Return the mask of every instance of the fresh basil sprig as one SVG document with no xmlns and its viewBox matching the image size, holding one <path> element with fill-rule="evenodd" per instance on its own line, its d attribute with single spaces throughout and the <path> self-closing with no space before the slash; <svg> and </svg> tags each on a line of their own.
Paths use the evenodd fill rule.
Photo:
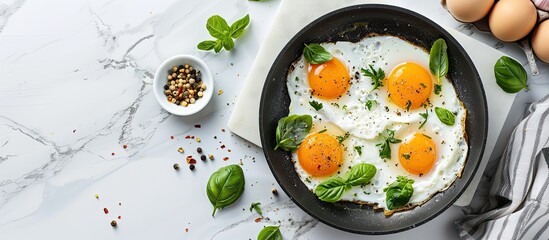
<svg viewBox="0 0 549 240">
<path fill-rule="evenodd" d="M 290 115 L 290 116 L 283 118 L 278 121 L 278 125 L 276 131 L 276 143 L 275 150 L 280 148 L 286 151 L 295 151 L 310 131 L 312 124 L 312 117 L 309 115 Z"/>
<path fill-rule="evenodd" d="M 386 198 L 387 208 L 390 210 L 400 207 L 404 206 L 408 203 L 414 192 L 412 184 L 414 183 L 414 180 L 403 176 L 397 176 L 397 180 L 382 190 L 386 193 Z"/>
<path fill-rule="evenodd" d="M 520 63 L 513 59 L 506 56 L 502 56 L 496 63 L 494 67 L 494 71 L 497 83 L 505 92 L 510 93 L 515 93 L 523 89 L 528 90 L 527 79 L 527 74 L 525 70 Z"/>
<path fill-rule="evenodd" d="M 303 54 L 306 60 L 311 64 L 319 64 L 324 63 L 331 60 L 333 57 L 330 53 L 325 50 L 321 45 L 314 43 L 310 44 L 305 44 L 305 47 L 303 51 Z"/>
<path fill-rule="evenodd" d="M 447 45 L 444 39 L 440 38 L 435 41 L 432 46 L 430 50 L 429 68 L 431 72 L 437 79 L 440 84 L 440 78 L 446 75 L 449 67 L 448 64 Z"/>
<path fill-rule="evenodd" d="M 402 141 L 400 139 L 394 138 L 395 131 L 394 130 L 386 129 L 385 134 L 381 133 L 379 135 L 383 140 L 383 142 L 375 145 L 379 147 L 380 147 L 379 152 L 379 156 L 384 159 L 390 159 L 391 157 L 391 151 L 390 144 L 394 144 L 399 143 Z"/>
<path fill-rule="evenodd" d="M 208 40 L 200 42 L 197 46 L 198 49 L 207 51 L 213 49 L 217 53 L 221 51 L 224 47 L 228 51 L 234 48 L 234 40 L 240 37 L 249 23 L 250 21 L 249 15 L 247 15 L 241 19 L 238 20 L 229 26 L 225 19 L 218 15 L 214 15 L 207 20 L 206 27 L 212 37 L 216 38 L 218 40 Z"/>
<path fill-rule="evenodd" d="M 230 205 L 236 201 L 242 194 L 244 190 L 245 185 L 245 181 L 243 171 L 239 165 L 233 164 L 221 168 L 214 172 L 210 177 L 208 181 L 207 186 L 206 192 L 209 199 L 214 208 L 212 215 L 213 217 L 217 209 L 220 209 Z"/>
<path fill-rule="evenodd" d="M 440 121 L 445 124 L 451 126 L 455 124 L 455 117 L 453 113 L 448 110 L 444 108 L 439 107 L 435 107 L 435 112 Z"/>
<path fill-rule="evenodd" d="M 373 87 L 371 91 L 378 89 L 379 87 L 383 86 L 383 81 L 385 77 L 385 72 L 380 68 L 377 69 L 379 70 L 375 70 L 373 67 L 373 65 L 369 65 L 369 67 L 370 69 L 361 68 L 361 70 L 362 74 L 371 78 Z"/>
<path fill-rule="evenodd" d="M 264 228 L 263 228 L 258 235 L 257 240 L 283 240 L 283 237 L 280 231 L 279 226 L 268 226 Z"/>
<path fill-rule="evenodd" d="M 336 202 L 340 200 L 343 194 L 351 189 L 352 187 L 361 185 L 366 184 L 375 176 L 377 170 L 374 165 L 363 163 L 361 163 L 354 166 L 345 174 L 344 178 L 338 177 L 331 178 L 324 181 L 319 184 L 315 189 L 315 193 L 321 201 L 330 202 Z"/>
</svg>

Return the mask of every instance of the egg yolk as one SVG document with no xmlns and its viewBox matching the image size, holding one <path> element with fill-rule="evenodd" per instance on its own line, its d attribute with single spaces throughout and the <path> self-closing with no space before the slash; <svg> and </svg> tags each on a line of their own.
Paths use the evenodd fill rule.
<svg viewBox="0 0 549 240">
<path fill-rule="evenodd" d="M 343 149 L 336 138 L 326 133 L 316 133 L 308 136 L 304 140 L 300 145 L 297 150 L 298 159 L 301 166 L 306 172 L 315 177 L 320 177 L 332 175 L 339 169 L 343 162 Z"/>
<path fill-rule="evenodd" d="M 435 162 L 436 156 L 436 151 L 434 142 L 428 137 L 422 134 L 415 134 L 411 140 L 400 145 L 399 150 L 399 158 L 400 162 L 405 169 L 409 172 L 413 174 L 423 174 L 428 172 L 433 166 Z"/>
<path fill-rule="evenodd" d="M 388 78 L 388 90 L 390 94 L 389 97 L 395 104 L 405 109 L 415 109 L 422 106 L 430 96 L 432 89 L 432 81 L 430 73 L 418 64 L 410 62 L 406 62 L 399 65 L 394 68 Z"/>
<path fill-rule="evenodd" d="M 339 97 L 346 92 L 349 85 L 350 75 L 346 67 L 343 62 L 338 59 L 334 57 L 331 60 L 321 64 L 310 64 L 308 68 L 308 75 L 309 85 L 311 88 L 313 94 L 321 98 L 328 99 L 334 99 Z"/>
</svg>

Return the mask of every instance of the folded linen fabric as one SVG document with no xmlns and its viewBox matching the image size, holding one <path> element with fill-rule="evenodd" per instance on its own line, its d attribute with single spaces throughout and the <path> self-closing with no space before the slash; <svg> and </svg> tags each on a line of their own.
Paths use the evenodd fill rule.
<svg viewBox="0 0 549 240">
<path fill-rule="evenodd" d="M 549 94 L 542 99 L 530 105 L 529 114 L 515 129 L 501 158 L 488 163 L 483 179 L 486 186 L 479 186 L 470 205 L 463 208 L 467 216 L 455 222 L 460 237 L 464 239 L 549 239 L 549 116 Z"/>
</svg>

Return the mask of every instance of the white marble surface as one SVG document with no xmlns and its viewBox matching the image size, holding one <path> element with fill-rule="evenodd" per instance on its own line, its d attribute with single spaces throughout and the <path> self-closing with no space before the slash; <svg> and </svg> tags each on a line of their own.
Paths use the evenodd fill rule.
<svg viewBox="0 0 549 240">
<path fill-rule="evenodd" d="M 222 129 L 226 126 L 232 107 L 280 1 L 251 2 L 244 0 L 131 1 L 127 0 L 62 0 L 48 1 L 2 0 L 0 4 L 0 239 L 254 239 L 264 225 L 280 225 L 285 239 L 362 239 L 366 237 L 336 230 L 312 219 L 291 202 L 281 190 L 278 197 L 271 195 L 271 187 L 279 188 L 270 172 L 260 149 Z M 223 95 L 214 95 L 206 109 L 193 117 L 175 117 L 162 110 L 151 92 L 153 74 L 160 62 L 169 57 L 181 53 L 193 54 L 205 60 L 214 74 L 215 88 L 224 90 Z M 219 211 L 214 219 L 210 216 L 212 208 L 205 194 L 205 186 L 208 176 L 218 168 L 231 163 L 242 163 L 247 182 L 245 194 L 232 206 Z M 209 38 L 204 25 L 209 15 L 220 14 L 231 22 L 250 12 L 252 23 L 233 51 L 216 54 L 198 51 L 195 47 L 198 42 Z M 458 23 L 435 1 L 413 1 L 399 0 L 400 5 L 419 12 L 441 24 L 453 27 L 526 62 L 517 45 L 500 43 L 488 34 L 478 32 L 469 25 Z M 400 237 L 411 239 L 448 239 L 457 238 L 452 222 L 462 214 L 460 208 L 452 207 L 436 219 L 409 231 L 387 236 L 375 236 L 370 239 L 388 239 Z M 549 67 L 540 64 L 541 75 L 530 79 L 531 92 L 521 93 L 512 110 L 515 118 L 521 115 L 525 102 L 532 101 L 549 92 Z M 199 156 L 194 149 L 200 145 L 206 153 L 215 155 L 216 159 L 205 163 L 199 161 L 193 173 L 185 162 L 186 155 Z M 270 219 L 256 223 L 257 214 L 248 212 L 250 202 L 262 202 L 264 215 Z M 203 140 L 199 143 L 184 137 L 193 134 Z M 116 230 L 110 226 L 110 221 L 120 216 Z M 173 170 L 172 165 L 177 162 L 183 167 L 179 173 Z M 184 147 L 185 154 L 177 153 L 177 147 Z M 512 121 L 508 121 L 506 133 L 512 128 Z M 109 209 L 109 215 L 102 212 L 105 207 Z"/>
</svg>

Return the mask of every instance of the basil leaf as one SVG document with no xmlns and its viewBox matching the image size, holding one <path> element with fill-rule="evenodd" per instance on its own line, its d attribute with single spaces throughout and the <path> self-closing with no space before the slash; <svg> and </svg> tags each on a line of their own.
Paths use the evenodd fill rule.
<svg viewBox="0 0 549 240">
<path fill-rule="evenodd" d="M 377 170 L 375 166 L 370 164 L 362 163 L 361 163 L 352 167 L 345 175 L 345 179 L 346 179 L 345 183 L 350 186 L 358 186 L 363 184 L 367 184 L 374 176 L 375 175 Z"/>
<path fill-rule="evenodd" d="M 267 226 L 261 230 L 257 238 L 257 240 L 283 240 L 283 238 L 279 228 L 279 226 Z"/>
<path fill-rule="evenodd" d="M 211 40 L 205 40 L 207 41 L 200 42 L 197 46 L 198 49 L 203 50 L 211 50 L 213 49 L 215 44 L 216 44 L 216 42 Z"/>
<path fill-rule="evenodd" d="M 287 117 L 283 118 L 278 121 L 278 125 L 276 131 L 276 143 L 275 150 L 279 148 L 279 147 L 286 151 L 295 151 L 310 131 L 312 124 L 312 117 L 309 115 L 292 115 Z"/>
<path fill-rule="evenodd" d="M 245 181 L 243 172 L 242 168 L 238 165 L 232 164 L 219 169 L 211 175 L 208 181 L 206 191 L 209 199 L 214 208 L 212 215 L 213 217 L 217 209 L 223 208 L 235 202 L 242 194 L 244 190 L 245 185 Z"/>
<path fill-rule="evenodd" d="M 505 92 L 510 93 L 514 93 L 518 92 L 523 89 L 528 90 L 527 81 L 527 74 L 525 70 L 520 63 L 513 59 L 506 56 L 502 56 L 496 63 L 494 67 L 494 71 L 497 83 Z"/>
<path fill-rule="evenodd" d="M 244 30 L 248 25 L 250 22 L 250 18 L 248 13 L 247 15 L 233 23 L 230 27 L 230 37 L 235 38 L 235 39 L 240 37 L 244 31 Z"/>
<path fill-rule="evenodd" d="M 309 104 L 317 111 L 321 110 L 323 108 L 323 104 L 318 102 L 315 100 L 311 101 L 309 101 Z"/>
<path fill-rule="evenodd" d="M 455 124 L 455 117 L 453 113 L 446 109 L 445 108 L 435 107 L 435 112 L 440 121 L 445 124 L 451 126 Z"/>
<path fill-rule="evenodd" d="M 230 29 L 225 19 L 224 19 L 218 15 L 215 15 L 210 17 L 207 21 L 206 27 L 210 34 L 212 36 L 218 39 L 222 39 L 229 36 L 229 33 Z"/>
<path fill-rule="evenodd" d="M 400 207 L 404 206 L 408 203 L 414 192 L 412 184 L 414 183 L 414 180 L 407 178 L 403 176 L 398 176 L 396 181 L 392 183 L 383 190 L 386 194 L 386 198 L 387 208 L 390 210 Z"/>
<path fill-rule="evenodd" d="M 214 46 L 214 50 L 216 53 L 220 52 L 223 47 L 223 43 L 222 40 L 218 39 L 217 41 L 216 39 Z"/>
<path fill-rule="evenodd" d="M 446 75 L 449 67 L 448 64 L 447 45 L 443 38 L 441 38 L 436 40 L 430 50 L 429 68 L 432 74 L 437 78 L 440 84 L 440 78 Z"/>
<path fill-rule="evenodd" d="M 315 189 L 315 193 L 321 201 L 330 202 L 336 202 L 340 200 L 344 192 L 348 191 L 352 187 L 349 185 L 347 185 L 343 179 L 339 177 L 331 178 L 324 181 L 319 184 Z"/>
<path fill-rule="evenodd" d="M 232 38 L 230 37 L 225 37 L 225 39 L 224 37 L 222 41 L 223 43 L 223 47 L 228 51 L 232 50 L 234 47 L 234 42 Z"/>
<path fill-rule="evenodd" d="M 325 50 L 321 45 L 313 43 L 308 45 L 306 43 L 303 52 L 303 54 L 306 60 L 311 64 L 320 64 L 331 60 L 333 57 L 330 53 Z"/>
</svg>

